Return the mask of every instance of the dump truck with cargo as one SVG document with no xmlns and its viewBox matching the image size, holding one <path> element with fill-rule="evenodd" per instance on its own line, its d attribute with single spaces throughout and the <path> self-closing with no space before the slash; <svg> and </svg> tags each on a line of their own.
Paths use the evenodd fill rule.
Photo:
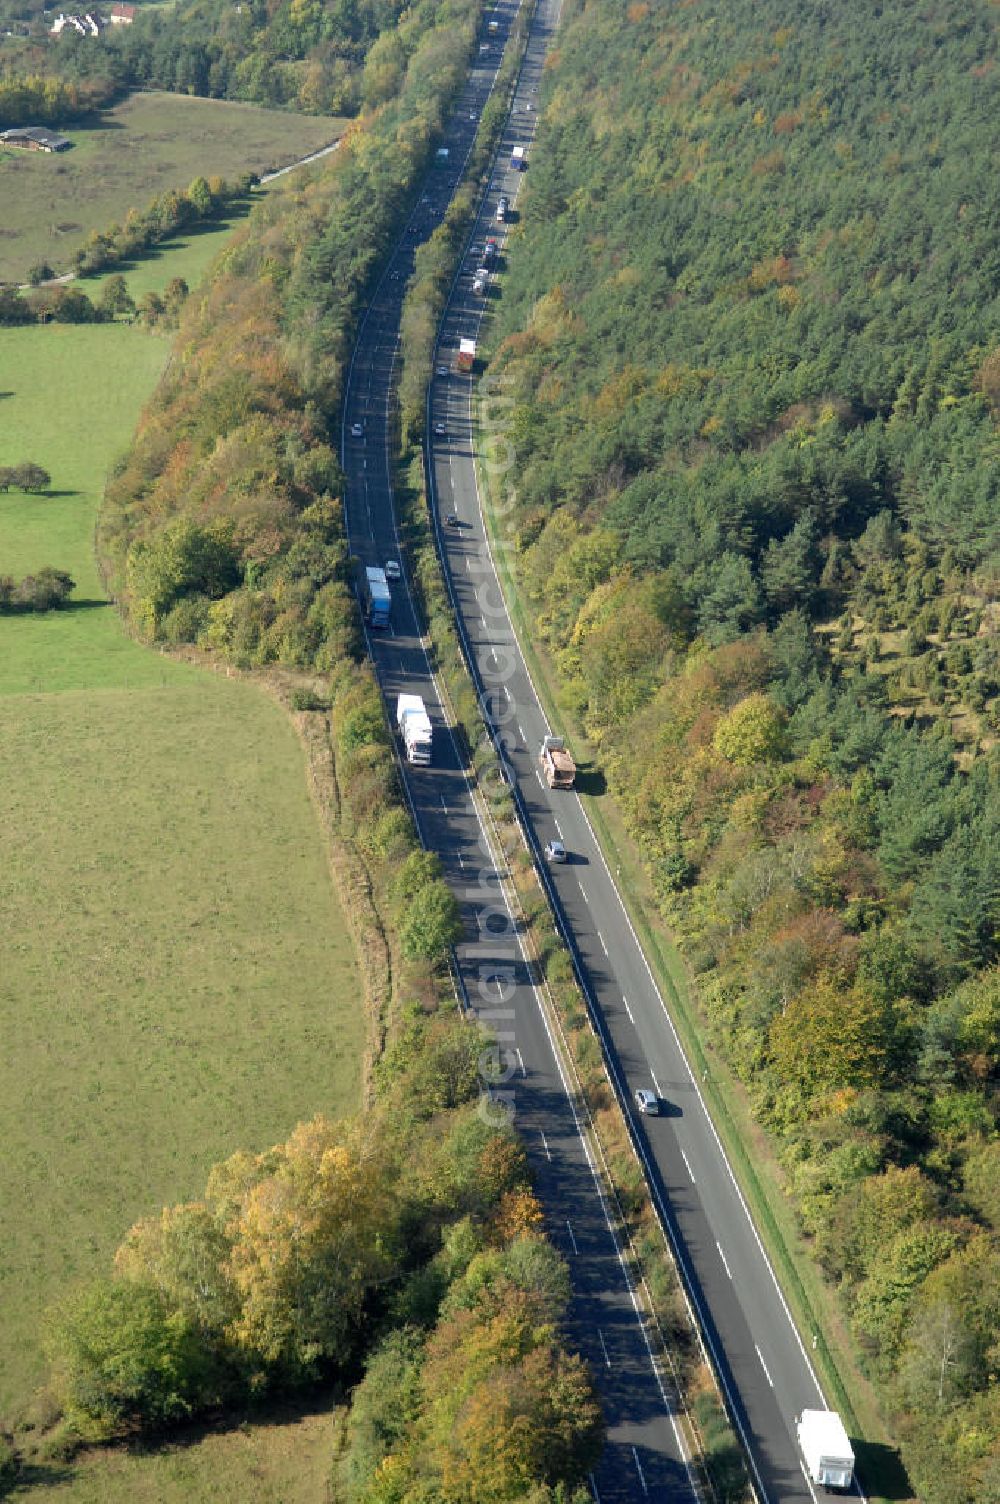
<svg viewBox="0 0 1000 1504">
<path fill-rule="evenodd" d="M 402 694 L 397 699 L 396 720 L 397 726 L 402 738 L 408 763 L 419 766 L 427 766 L 431 764 L 433 735 L 431 722 L 421 696 Z"/>
<path fill-rule="evenodd" d="M 365 568 L 362 583 L 363 600 L 366 617 L 372 627 L 386 627 L 390 624 L 391 608 L 391 595 L 383 568 L 369 566 Z"/>
<path fill-rule="evenodd" d="M 798 1441 L 811 1482 L 827 1489 L 847 1490 L 852 1487 L 855 1458 L 852 1447 L 840 1416 L 836 1412 L 827 1410 L 804 1410 L 799 1418 L 796 1426 Z"/>
<path fill-rule="evenodd" d="M 544 777 L 550 788 L 571 788 L 574 784 L 576 772 L 575 762 L 565 746 L 563 738 L 547 735 L 543 740 L 540 752 L 540 761 Z"/>
<path fill-rule="evenodd" d="M 458 371 L 468 372 L 473 370 L 476 356 L 476 343 L 474 339 L 460 338 L 456 363 Z"/>
</svg>

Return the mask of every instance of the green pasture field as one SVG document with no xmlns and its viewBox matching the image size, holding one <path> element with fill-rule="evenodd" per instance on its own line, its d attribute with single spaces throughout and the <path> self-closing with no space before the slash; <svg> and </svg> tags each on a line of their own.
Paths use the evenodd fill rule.
<svg viewBox="0 0 1000 1504">
<path fill-rule="evenodd" d="M 27 496 L 15 491 L 0 495 L 0 571 L 17 576 L 45 564 L 68 568 L 78 583 L 77 599 L 104 599 L 92 551 L 95 515 L 112 463 L 125 448 L 168 357 L 170 337 L 155 335 L 133 325 L 53 325 L 0 329 L 0 465 L 35 459 L 53 477 L 50 495 Z"/>
<path fill-rule="evenodd" d="M 97 276 L 80 279 L 74 284 L 96 302 L 107 279 L 116 273 L 124 275 L 129 292 L 136 304 L 148 291 L 163 292 L 168 282 L 175 277 L 183 279 L 192 290 L 203 280 L 215 256 L 228 240 L 234 228 L 242 222 L 252 205 L 251 198 L 246 204 L 231 207 L 224 217 L 194 227 L 175 239 L 162 243 L 138 259 L 124 263 Z M 265 188 L 255 190 L 254 197 L 267 192 Z"/>
<path fill-rule="evenodd" d="M 156 195 L 169 189 L 183 189 L 198 175 L 234 178 L 247 171 L 262 173 L 295 160 L 336 139 L 345 125 L 341 118 L 307 116 L 238 103 L 153 92 L 132 95 L 90 125 L 64 129 L 73 147 L 57 155 L 10 149 L 0 150 L 0 202 L 4 206 L 0 236 L 0 281 L 23 282 L 31 265 L 46 260 L 58 271 L 68 270 L 72 253 L 93 229 L 101 230 L 122 220 L 130 208 L 141 209 Z"/>
<path fill-rule="evenodd" d="M 0 1140 L 5 1148 L 0 1174 L 0 1415 L 11 1413 L 40 1376 L 39 1313 L 67 1281 L 103 1269 L 134 1218 L 201 1192 L 210 1165 L 240 1147 L 264 1148 L 319 1109 L 338 1115 L 356 1105 L 364 1030 L 355 962 L 307 792 L 301 750 L 285 713 L 250 684 L 204 673 L 164 688 L 70 692 L 0 698 L 0 922 L 5 954 L 0 989 Z"/>
<path fill-rule="evenodd" d="M 48 563 L 68 570 L 79 583 L 74 606 L 48 615 L 0 617 L 0 983 L 0 1250 L 0 1421 L 17 1416 L 44 1372 L 38 1337 L 41 1313 L 68 1281 L 102 1270 L 134 1218 L 201 1192 L 210 1165 L 239 1147 L 260 1148 L 285 1138 L 296 1121 L 321 1109 L 337 1115 L 357 1105 L 363 1035 L 356 964 L 306 788 L 302 752 L 286 715 L 253 685 L 174 662 L 125 638 L 114 608 L 104 602 L 92 551 L 94 521 L 105 477 L 129 437 L 170 351 L 169 340 L 134 326 L 49 326 L 0 331 L 0 464 L 33 458 L 53 475 L 52 496 L 0 495 L 0 572 L 21 575 Z M 150 1478 L 148 1497 L 169 1497 L 165 1465 Z"/>
<path fill-rule="evenodd" d="M 106 603 L 94 557 L 93 536 L 98 506 L 111 464 L 125 448 L 169 355 L 169 339 L 135 327 L 52 325 L 0 330 L 0 465 L 32 459 L 50 472 L 53 493 L 31 497 L 15 491 L 0 495 L 0 573 L 18 577 L 47 565 L 68 571 L 77 583 L 73 608 L 48 615 L 5 618 L 0 622 L 0 694 L 185 681 L 196 671 L 177 666 L 124 637 L 114 608 Z"/>
</svg>

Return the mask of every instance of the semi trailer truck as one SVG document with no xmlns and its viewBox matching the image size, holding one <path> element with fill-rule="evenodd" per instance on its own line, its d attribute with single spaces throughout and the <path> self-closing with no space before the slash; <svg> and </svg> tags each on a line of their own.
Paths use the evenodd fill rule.
<svg viewBox="0 0 1000 1504">
<path fill-rule="evenodd" d="M 429 766 L 432 759 L 432 725 L 421 696 L 402 694 L 397 699 L 396 720 L 398 729 L 402 738 L 408 763 L 418 766 Z"/>
<path fill-rule="evenodd" d="M 390 624 L 391 608 L 391 595 L 383 568 L 370 566 L 365 568 L 362 585 L 365 613 L 371 627 L 386 627 Z"/>
<path fill-rule="evenodd" d="M 852 1448 L 841 1418 L 836 1412 L 825 1410 L 804 1410 L 797 1422 L 797 1437 L 810 1479 L 815 1484 L 827 1489 L 848 1490 L 852 1485 L 855 1459 Z"/>
</svg>

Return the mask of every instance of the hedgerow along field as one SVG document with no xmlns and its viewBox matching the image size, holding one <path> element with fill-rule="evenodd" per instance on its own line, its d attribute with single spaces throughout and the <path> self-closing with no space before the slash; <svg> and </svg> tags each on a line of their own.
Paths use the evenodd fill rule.
<svg viewBox="0 0 1000 1504">
<path fill-rule="evenodd" d="M 42 1375 L 39 1314 L 66 1282 L 102 1268 L 135 1217 L 197 1192 L 210 1165 L 237 1147 L 265 1147 L 320 1107 L 335 1115 L 356 1101 L 362 1036 L 357 972 L 305 787 L 301 751 L 285 715 L 251 685 L 176 663 L 129 641 L 102 594 L 92 552 L 94 519 L 106 473 L 131 433 L 170 350 L 169 341 L 137 327 L 103 326 L 0 330 L 0 464 L 31 456 L 53 475 L 53 496 L 0 495 L 0 568 L 17 576 L 48 563 L 67 570 L 78 583 L 74 606 L 48 616 L 0 618 L 0 922 L 6 941 L 0 990 L 0 1133 L 6 1152 L 0 1174 L 0 1309 L 0 1418 L 17 1413 Z"/>
<path fill-rule="evenodd" d="M 57 156 L 14 149 L 0 150 L 0 200 L 4 207 L 0 241 L 0 281 L 24 282 L 31 266 L 46 260 L 57 272 L 69 269 L 71 255 L 91 231 L 121 222 L 130 208 L 142 209 L 156 194 L 186 187 L 197 175 L 236 178 L 245 172 L 263 173 L 294 161 L 337 139 L 346 123 L 338 117 L 307 116 L 238 103 L 161 93 L 133 94 L 88 126 L 65 129 L 73 147 Z"/>
</svg>

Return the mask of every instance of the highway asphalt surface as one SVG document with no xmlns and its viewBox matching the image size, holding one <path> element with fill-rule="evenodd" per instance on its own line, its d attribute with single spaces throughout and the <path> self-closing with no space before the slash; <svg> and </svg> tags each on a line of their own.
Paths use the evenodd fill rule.
<svg viewBox="0 0 1000 1504">
<path fill-rule="evenodd" d="M 510 1112 L 526 1142 L 550 1236 L 569 1263 L 572 1279 L 571 1340 L 591 1364 L 608 1427 L 608 1443 L 591 1485 L 600 1501 L 691 1500 L 695 1492 L 674 1414 L 670 1386 L 658 1370 L 585 1143 L 508 905 L 503 863 L 483 825 L 424 650 L 406 579 L 393 586 L 392 629 L 368 632 L 369 645 L 391 719 L 399 692 L 421 694 L 436 729 L 432 768 L 404 767 L 408 795 L 422 841 L 442 857 L 446 876 L 460 898 L 465 934 L 456 951 L 466 1003 L 497 1036 L 506 1081 L 483 1099 L 485 1111 Z M 449 157 L 434 168 L 369 307 L 352 360 L 345 397 L 341 448 L 347 482 L 345 507 L 351 553 L 366 566 L 400 558 L 390 480 L 388 419 L 402 299 L 413 264 L 413 248 L 436 226 L 459 180 L 499 65 L 517 5 L 508 0 L 493 13 L 500 25 L 473 69 L 443 139 Z M 528 67 L 540 68 L 556 7 L 555 0 L 540 0 Z"/>
<path fill-rule="evenodd" d="M 482 516 L 473 456 L 472 377 L 453 368 L 458 339 L 476 336 L 489 298 L 502 288 L 504 226 L 495 219 L 501 193 L 515 206 L 522 175 L 508 166 L 515 144 L 530 146 L 544 56 L 558 12 L 557 0 L 540 0 L 516 96 L 487 193 L 443 320 L 428 405 L 432 507 L 457 617 L 552 900 L 574 957 L 640 1154 L 748 1458 L 761 1500 L 815 1501 L 793 1434 L 798 1413 L 826 1403 L 581 802 L 573 791 L 549 790 L 541 777 L 537 751 L 548 726 L 518 648 L 493 565 Z M 398 692 L 422 694 L 436 728 L 433 768 L 406 770 L 408 792 L 422 839 L 444 862 L 446 876 L 460 898 L 467 935 L 456 951 L 467 1000 L 500 1041 L 511 1076 L 503 1090 L 529 1148 L 550 1234 L 571 1263 L 574 1337 L 594 1369 L 609 1425 L 609 1446 L 593 1486 L 600 1499 L 689 1497 L 691 1490 L 662 1382 L 656 1373 L 541 1010 L 528 976 L 488 836 L 484 833 L 419 635 L 405 579 L 393 588 L 392 632 L 368 635 L 391 717 Z M 501 30 L 475 66 L 447 131 L 448 159 L 434 170 L 369 308 L 352 362 L 344 408 L 343 450 L 350 549 L 367 565 L 400 558 L 390 481 L 388 419 L 401 305 L 415 244 L 431 232 L 459 181 L 516 7 L 508 0 L 495 11 Z M 483 457 L 502 476 L 511 463 L 501 393 L 484 412 Z M 497 237 L 501 251 L 486 299 L 472 290 L 486 236 Z M 658 1117 L 642 1116 L 632 1106 L 636 1088 L 652 1089 L 666 1108 Z M 546 866 L 540 852 L 553 837 L 563 841 L 571 857 L 564 866 Z"/>
</svg>

